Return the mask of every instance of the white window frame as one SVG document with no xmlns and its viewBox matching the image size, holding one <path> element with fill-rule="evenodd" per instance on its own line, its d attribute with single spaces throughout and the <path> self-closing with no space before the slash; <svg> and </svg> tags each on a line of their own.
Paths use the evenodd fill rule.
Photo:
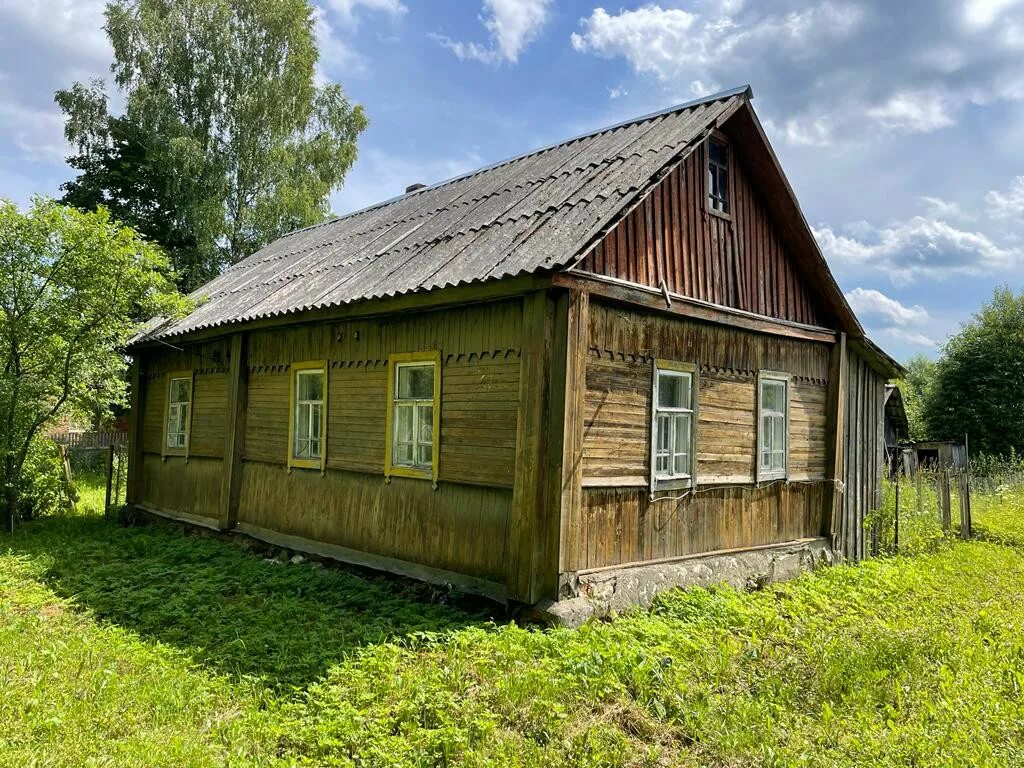
<svg viewBox="0 0 1024 768">
<path fill-rule="evenodd" d="M 328 386 L 327 362 L 323 360 L 292 363 L 290 367 L 290 402 L 288 444 L 288 471 L 294 467 L 325 470 L 328 441 L 327 428 Z M 320 411 L 319 424 L 319 438 L 320 450 L 318 456 L 298 457 L 298 424 L 301 418 L 308 422 L 309 433 L 312 434 L 314 406 L 319 406 Z M 300 387 L 299 383 L 301 376 L 321 376 L 322 384 L 322 398 L 299 400 Z"/>
<path fill-rule="evenodd" d="M 757 474 L 759 482 L 788 479 L 789 465 L 790 430 L 790 403 L 791 375 L 786 373 L 773 371 L 760 371 L 758 375 L 757 392 Z M 774 421 L 781 418 L 783 422 L 782 468 L 764 466 L 764 439 L 773 439 L 774 430 L 764 430 L 764 419 L 766 415 Z M 766 411 L 763 401 L 764 385 L 769 382 L 783 385 L 784 405 L 783 410 Z M 774 453 L 779 451 L 773 446 L 769 449 Z"/>
<path fill-rule="evenodd" d="M 653 372 L 650 430 L 650 449 L 649 472 L 651 490 L 688 488 L 695 485 L 697 459 L 696 455 L 698 416 L 698 402 L 699 380 L 697 365 L 667 360 L 655 360 Z M 675 458 L 680 452 L 678 443 L 674 440 L 671 455 L 673 470 L 669 473 L 659 473 L 657 469 L 659 453 L 659 434 L 658 427 L 659 417 L 663 414 L 690 414 L 690 423 L 688 451 L 689 459 L 688 471 L 684 473 L 675 473 Z M 690 398 L 689 407 L 676 407 L 664 408 L 659 406 L 659 388 L 660 380 L 663 375 L 688 379 L 690 386 Z"/>
<path fill-rule="evenodd" d="M 192 371 L 169 372 L 166 394 L 166 404 L 164 416 L 164 429 L 162 453 L 164 457 L 169 456 L 188 456 L 190 444 L 191 424 L 193 412 L 194 386 L 194 376 Z M 188 392 L 187 399 L 183 401 L 171 401 L 175 383 L 184 380 L 188 385 Z M 183 412 L 184 430 L 175 429 L 173 432 L 170 428 L 172 412 L 176 416 L 175 421 L 177 425 L 181 425 Z M 172 436 L 183 436 L 182 445 L 171 445 L 170 441 Z"/>
<path fill-rule="evenodd" d="M 420 353 L 396 353 L 389 356 L 387 431 L 385 463 L 385 477 L 395 476 L 431 479 L 436 486 L 438 478 L 440 443 L 441 395 L 441 363 L 439 350 Z M 402 368 L 431 367 L 433 374 L 433 390 L 431 398 L 403 398 L 399 396 L 399 378 Z M 399 410 L 411 408 L 414 428 L 412 445 L 414 459 L 412 463 L 397 461 L 399 417 Z M 417 428 L 417 410 L 431 408 L 431 461 L 427 463 L 419 460 L 420 448 L 425 445 Z"/>
</svg>

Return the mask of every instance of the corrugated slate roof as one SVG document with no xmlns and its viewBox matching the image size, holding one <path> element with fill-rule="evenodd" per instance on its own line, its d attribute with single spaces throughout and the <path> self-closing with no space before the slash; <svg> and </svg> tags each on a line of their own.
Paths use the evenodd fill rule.
<svg viewBox="0 0 1024 768">
<path fill-rule="evenodd" d="M 742 87 L 574 138 L 384 202 L 328 222 L 285 235 L 232 267 L 192 294 L 201 303 L 189 316 L 174 322 L 154 321 L 134 342 L 176 335 L 207 328 L 370 299 L 561 268 L 573 262 L 598 234 L 643 193 L 660 170 L 689 153 L 724 114 L 731 112 L 737 101 L 750 98 L 750 87 Z"/>
</svg>

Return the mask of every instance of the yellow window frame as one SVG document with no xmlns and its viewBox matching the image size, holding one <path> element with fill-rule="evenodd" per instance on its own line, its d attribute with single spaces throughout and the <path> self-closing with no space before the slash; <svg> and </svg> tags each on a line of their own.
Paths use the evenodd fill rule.
<svg viewBox="0 0 1024 768">
<path fill-rule="evenodd" d="M 290 365 L 289 374 L 290 379 L 289 388 L 289 420 L 287 454 L 287 465 L 289 473 L 293 468 L 317 469 L 325 473 L 328 442 L 328 385 L 329 381 L 328 372 L 328 364 L 326 360 L 294 362 Z M 321 371 L 323 376 L 323 406 L 321 410 L 321 431 L 322 445 L 321 454 L 318 459 L 301 459 L 294 456 L 296 393 L 298 374 L 303 371 Z"/>
<path fill-rule="evenodd" d="M 161 449 L 161 455 L 164 461 L 170 456 L 183 456 L 187 461 L 189 454 L 192 421 L 194 412 L 194 370 L 168 372 L 166 375 L 165 394 L 165 402 L 163 412 L 163 421 Z M 180 448 L 173 448 L 168 446 L 168 424 L 170 409 L 171 382 L 187 378 L 189 382 L 188 417 L 185 427 L 185 437 L 184 446 Z"/>
<path fill-rule="evenodd" d="M 439 468 L 441 411 L 441 354 L 439 350 L 420 352 L 394 353 L 388 356 L 388 372 L 385 452 L 385 478 L 389 479 L 393 476 L 428 479 L 437 485 Z M 399 364 L 432 363 L 434 367 L 433 410 L 431 467 L 429 471 L 403 466 L 393 465 L 393 449 L 396 376 Z"/>
</svg>

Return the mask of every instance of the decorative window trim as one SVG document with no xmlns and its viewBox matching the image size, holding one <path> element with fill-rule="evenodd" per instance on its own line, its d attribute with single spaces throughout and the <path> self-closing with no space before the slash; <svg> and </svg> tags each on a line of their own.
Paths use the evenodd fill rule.
<svg viewBox="0 0 1024 768">
<path fill-rule="evenodd" d="M 690 488 L 696 485 L 697 465 L 697 431 L 699 415 L 699 367 L 695 364 L 662 359 L 655 359 L 652 372 L 651 411 L 649 426 L 650 436 L 650 450 L 648 472 L 651 493 L 658 490 L 669 490 Z M 657 438 L 658 396 L 659 376 L 660 372 L 689 374 L 691 395 L 690 402 L 691 421 L 690 434 L 690 471 L 688 476 L 658 477 L 656 470 L 657 452 Z"/>
<path fill-rule="evenodd" d="M 709 214 L 731 222 L 733 220 L 732 211 L 734 199 L 733 169 L 734 165 L 734 157 L 732 143 L 718 130 L 712 132 L 704 143 L 703 161 L 704 195 L 704 208 Z M 727 187 L 726 198 L 730 209 L 727 213 L 716 209 L 711 205 L 709 190 L 707 186 L 707 179 L 710 162 L 710 150 L 712 142 L 722 145 L 726 151 L 726 173 Z"/>
<path fill-rule="evenodd" d="M 781 480 L 788 480 L 790 463 L 790 410 L 792 375 L 788 373 L 761 369 L 758 373 L 757 384 L 757 415 L 755 432 L 756 436 L 755 448 L 756 454 L 757 478 L 758 482 Z M 783 462 L 784 466 L 782 470 L 766 469 L 763 464 L 761 440 L 763 428 L 762 382 L 775 381 L 783 382 L 785 386 L 784 437 Z"/>
<path fill-rule="evenodd" d="M 170 456 L 183 456 L 187 462 L 189 456 L 191 433 L 191 427 L 194 410 L 194 370 L 168 372 L 166 375 L 165 402 L 163 417 L 162 444 L 161 453 L 163 460 Z M 168 423 L 170 414 L 172 382 L 186 378 L 189 382 L 188 413 L 185 428 L 185 438 L 183 447 L 168 447 Z"/>
<path fill-rule="evenodd" d="M 385 455 L 385 478 L 389 480 L 392 476 L 414 478 L 431 480 L 436 489 L 438 480 L 440 447 L 441 397 L 441 354 L 439 350 L 421 352 L 395 353 L 388 356 L 387 385 L 387 397 Z M 428 364 L 432 364 L 434 368 L 431 468 L 428 470 L 394 464 L 393 459 L 395 422 L 396 378 L 399 367 L 408 364 Z"/>
<path fill-rule="evenodd" d="M 328 422 L 328 365 L 326 360 L 292 362 L 289 367 L 289 411 L 287 455 L 287 465 L 289 473 L 293 468 L 318 469 L 324 474 L 326 467 L 328 436 L 327 428 Z M 320 371 L 323 376 L 323 403 L 321 411 L 321 431 L 322 447 L 320 457 L 316 459 L 295 458 L 294 453 L 297 383 L 299 373 L 304 371 Z"/>
</svg>

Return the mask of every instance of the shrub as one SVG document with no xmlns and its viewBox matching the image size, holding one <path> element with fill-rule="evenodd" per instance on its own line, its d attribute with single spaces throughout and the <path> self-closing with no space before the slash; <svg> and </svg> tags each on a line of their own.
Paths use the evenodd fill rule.
<svg viewBox="0 0 1024 768">
<path fill-rule="evenodd" d="M 33 440 L 21 474 L 18 490 L 20 512 L 24 519 L 72 511 L 77 500 L 77 492 L 69 482 L 65 473 L 62 453 L 58 445 L 51 440 L 39 437 Z"/>
</svg>

